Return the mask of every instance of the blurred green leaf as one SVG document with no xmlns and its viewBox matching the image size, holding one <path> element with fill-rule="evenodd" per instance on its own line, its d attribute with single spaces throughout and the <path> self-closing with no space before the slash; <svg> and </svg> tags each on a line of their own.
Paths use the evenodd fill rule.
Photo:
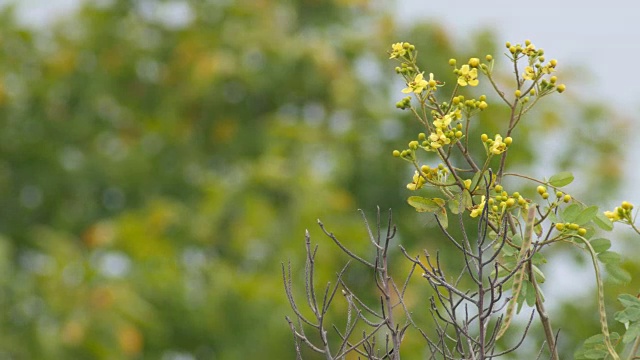
<svg viewBox="0 0 640 360">
<path fill-rule="evenodd" d="M 561 172 L 554 175 L 550 177 L 549 182 L 550 185 L 557 187 L 562 187 L 567 185 L 573 182 L 574 178 L 573 174 L 570 172 L 568 172 L 564 171 L 566 172 Z"/>
</svg>

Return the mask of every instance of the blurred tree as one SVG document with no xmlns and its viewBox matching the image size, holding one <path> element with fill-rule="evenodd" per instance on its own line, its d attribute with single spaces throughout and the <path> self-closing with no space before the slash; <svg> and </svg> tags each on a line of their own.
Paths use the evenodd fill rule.
<svg viewBox="0 0 640 360">
<path fill-rule="evenodd" d="M 280 261 L 292 258 L 297 270 L 302 266 L 302 237 L 305 226 L 320 240 L 314 219 L 319 218 L 358 249 L 364 230 L 355 209 L 394 208 L 404 243 L 415 250 L 427 245 L 425 228 L 415 228 L 416 214 L 404 204 L 405 166 L 389 154 L 420 129 L 392 107 L 402 85 L 390 81 L 393 68 L 384 55 L 400 32 L 390 10 L 368 0 L 300 1 L 143 1 L 117 0 L 86 3 L 78 12 L 39 32 L 19 24 L 11 7 L 0 13 L 0 244 L 0 324 L 0 359 L 185 359 L 292 358 L 292 339 L 283 317 L 288 311 L 279 273 Z M 429 51 L 420 56 L 434 73 L 448 74 L 446 59 L 456 52 L 450 38 L 438 25 L 420 25 L 405 33 L 406 39 Z M 531 124 L 531 131 L 518 134 L 529 145 L 510 158 L 526 166 L 536 161 L 537 138 L 549 131 Z M 462 56 L 497 50 L 492 36 L 482 32 Z M 321 256 L 326 272 L 318 276 L 328 279 L 344 261 L 327 245 Z M 616 145 L 593 148 L 593 156 L 610 159 L 617 154 Z M 500 122 L 501 107 L 497 104 L 478 121 Z M 370 279 L 370 274 L 355 271 L 351 280 Z"/>
</svg>

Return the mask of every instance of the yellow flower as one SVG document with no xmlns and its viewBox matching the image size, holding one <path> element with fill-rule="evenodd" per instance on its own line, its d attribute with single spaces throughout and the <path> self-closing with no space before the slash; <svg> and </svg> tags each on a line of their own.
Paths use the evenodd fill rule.
<svg viewBox="0 0 640 360">
<path fill-rule="evenodd" d="M 401 57 L 405 55 L 407 51 L 404 47 L 404 44 L 401 42 L 393 44 L 392 45 L 392 50 L 391 55 L 389 59 L 397 58 Z"/>
<path fill-rule="evenodd" d="M 417 94 L 422 93 L 420 92 L 424 91 L 425 87 L 427 87 L 428 83 L 424 78 L 423 73 L 418 73 L 420 74 L 417 74 L 413 81 L 407 84 L 408 87 L 402 90 L 403 93 L 409 93 L 413 92 Z"/>
<path fill-rule="evenodd" d="M 429 136 L 430 143 L 430 147 L 434 149 L 437 149 L 443 146 L 451 143 L 451 139 L 448 138 L 440 128 L 437 128 L 435 133 L 431 133 Z"/>
<path fill-rule="evenodd" d="M 540 71 L 545 74 L 550 74 L 555 71 L 555 66 L 554 66 L 550 63 L 541 68 Z"/>
<path fill-rule="evenodd" d="M 537 52 L 534 44 L 531 43 L 525 47 L 522 51 L 522 53 L 528 56 L 535 55 L 536 51 Z"/>
<path fill-rule="evenodd" d="M 481 203 L 473 207 L 470 214 L 471 217 L 474 218 L 480 215 L 484 209 L 485 201 L 485 197 L 483 194 L 482 198 Z"/>
<path fill-rule="evenodd" d="M 412 183 L 407 184 L 407 189 L 414 191 L 419 189 L 422 188 L 425 183 L 425 179 L 416 171 L 413 177 L 413 179 Z"/>
<path fill-rule="evenodd" d="M 535 76 L 535 72 L 533 68 L 534 67 L 528 66 L 526 68 L 525 66 L 525 71 L 523 75 L 523 78 L 529 80 L 533 80 Z"/>
<path fill-rule="evenodd" d="M 433 124 L 436 128 L 444 130 L 448 127 L 452 120 L 452 118 L 450 114 L 446 114 L 443 118 L 437 118 L 437 119 L 433 121 Z"/>
<path fill-rule="evenodd" d="M 507 144 L 504 143 L 501 136 L 498 134 L 496 134 L 495 138 L 491 146 L 490 147 L 490 152 L 495 155 L 497 155 L 503 153 L 507 148 Z"/>
<path fill-rule="evenodd" d="M 468 85 L 473 86 L 477 86 L 479 82 L 477 78 L 477 68 L 470 69 L 469 65 L 466 64 L 461 67 L 459 71 L 458 84 L 461 86 L 466 86 Z"/>
<path fill-rule="evenodd" d="M 613 222 L 618 221 L 621 219 L 617 211 L 606 211 L 605 210 L 604 215 L 608 218 Z"/>
</svg>

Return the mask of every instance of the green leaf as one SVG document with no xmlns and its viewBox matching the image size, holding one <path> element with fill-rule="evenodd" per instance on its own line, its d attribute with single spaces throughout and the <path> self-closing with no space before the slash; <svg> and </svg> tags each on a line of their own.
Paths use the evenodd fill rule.
<svg viewBox="0 0 640 360">
<path fill-rule="evenodd" d="M 597 256 L 600 261 L 605 264 L 619 264 L 621 261 L 621 257 L 618 253 L 610 251 L 606 251 L 601 253 Z"/>
<path fill-rule="evenodd" d="M 598 213 L 594 219 L 593 220 L 595 224 L 599 227 L 604 230 L 609 231 L 613 230 L 613 222 L 602 213 Z"/>
<path fill-rule="evenodd" d="M 632 306 L 626 308 L 623 310 L 616 313 L 614 317 L 616 321 L 626 324 L 632 322 L 636 322 L 640 320 L 640 307 L 636 306 Z"/>
<path fill-rule="evenodd" d="M 574 359 L 586 360 L 587 359 L 605 359 L 609 355 L 608 352 L 607 347 L 604 341 L 604 337 L 602 334 L 598 334 L 591 337 L 586 340 L 583 344 L 574 354 Z M 611 341 L 615 343 L 620 337 L 618 333 L 612 332 L 610 336 Z"/>
<path fill-rule="evenodd" d="M 618 296 L 618 300 L 622 303 L 622 305 L 626 307 L 633 306 L 640 306 L 640 299 L 637 297 L 630 294 L 622 294 Z"/>
<path fill-rule="evenodd" d="M 443 199 L 437 198 L 430 199 L 418 196 L 410 196 L 407 201 L 411 206 L 415 208 L 417 212 L 435 212 L 440 210 L 446 203 Z"/>
<path fill-rule="evenodd" d="M 439 220 L 440 224 L 443 228 L 443 229 L 447 229 L 448 227 L 448 218 L 446 209 L 443 205 L 438 212 L 437 210 L 435 213 L 436 218 Z M 443 199 L 438 199 L 441 200 Z"/>
<path fill-rule="evenodd" d="M 611 241 L 607 239 L 603 238 L 596 238 L 598 239 L 593 239 L 589 241 L 591 245 L 596 253 L 601 253 L 607 250 L 611 247 Z"/>
<path fill-rule="evenodd" d="M 632 278 L 630 274 L 625 270 L 620 267 L 617 263 L 610 263 L 605 266 L 608 275 L 607 280 L 611 281 L 618 284 L 626 284 L 630 282 Z M 602 253 L 604 254 L 608 252 Z"/>
<path fill-rule="evenodd" d="M 629 343 L 633 341 L 639 336 L 640 336 L 640 323 L 635 323 L 630 326 L 629 327 L 623 337 L 623 343 Z"/>
<path fill-rule="evenodd" d="M 540 265 L 548 263 L 546 259 L 541 253 L 537 252 L 532 256 L 531 262 L 532 260 L 532 264 L 536 265 Z"/>
<path fill-rule="evenodd" d="M 471 184 L 469 188 L 472 192 L 475 190 L 478 185 L 482 175 L 482 172 L 478 171 L 473 176 Z"/>
<path fill-rule="evenodd" d="M 465 189 L 465 190 L 462 191 L 461 196 L 461 201 L 465 207 L 465 208 L 469 208 L 470 207 L 473 205 L 472 198 L 472 197 L 469 191 Z"/>
<path fill-rule="evenodd" d="M 449 200 L 448 205 L 449 208 L 452 214 L 459 214 L 460 212 L 464 212 L 464 208 L 461 209 L 459 200 L 456 198 L 457 199 L 453 199 Z"/>
<path fill-rule="evenodd" d="M 574 203 L 565 208 L 562 213 L 562 217 L 565 222 L 575 222 L 575 221 L 580 214 L 582 210 L 581 206 L 578 204 Z"/>
<path fill-rule="evenodd" d="M 534 288 L 532 284 L 528 281 L 524 281 L 523 284 L 523 291 L 526 302 L 529 307 L 533 307 L 535 304 L 536 297 L 536 293 Z"/>
<path fill-rule="evenodd" d="M 533 265 L 532 264 L 532 269 L 534 273 L 535 279 L 537 283 L 544 283 L 546 280 L 546 278 L 544 274 L 537 266 Z"/>
<path fill-rule="evenodd" d="M 596 206 L 590 206 L 580 212 L 576 219 L 573 222 L 577 223 L 579 225 L 583 225 L 593 220 L 598 213 L 598 207 Z"/>
<path fill-rule="evenodd" d="M 515 245 L 519 247 L 522 246 L 523 242 L 523 240 L 519 233 L 517 234 L 512 237 L 511 242 Z M 505 245 L 505 247 L 507 246 L 509 245 Z"/>
<path fill-rule="evenodd" d="M 550 185 L 557 187 L 561 187 L 565 186 L 569 184 L 574 180 L 574 175 L 570 172 L 561 172 L 559 173 L 554 175 L 550 177 L 549 182 Z"/>
</svg>

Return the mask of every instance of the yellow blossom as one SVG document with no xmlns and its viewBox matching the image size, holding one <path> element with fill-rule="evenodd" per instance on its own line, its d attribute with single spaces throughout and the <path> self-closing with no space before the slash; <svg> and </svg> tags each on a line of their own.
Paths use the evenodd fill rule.
<svg viewBox="0 0 640 360">
<path fill-rule="evenodd" d="M 413 177 L 413 179 L 412 183 L 407 184 L 407 189 L 414 191 L 419 189 L 422 188 L 425 183 L 425 179 L 416 171 Z"/>
<path fill-rule="evenodd" d="M 612 221 L 614 222 L 619 220 L 621 219 L 617 211 L 606 211 L 605 210 L 604 215 Z"/>
<path fill-rule="evenodd" d="M 451 143 L 451 139 L 448 138 L 440 128 L 436 128 L 436 132 L 432 132 L 429 136 L 430 144 L 429 144 L 431 148 L 436 149 L 437 149 L 443 146 Z"/>
<path fill-rule="evenodd" d="M 423 73 L 418 73 L 420 74 L 417 74 L 413 81 L 407 84 L 408 87 L 402 90 L 403 93 L 409 93 L 413 92 L 417 94 L 421 93 L 428 85 L 428 83 L 424 78 Z"/>
<path fill-rule="evenodd" d="M 533 68 L 534 67 L 528 66 L 526 68 L 525 66 L 525 71 L 523 75 L 523 78 L 529 80 L 533 80 L 535 76 L 535 72 Z"/>
<path fill-rule="evenodd" d="M 444 130 L 449 126 L 452 120 L 452 118 L 450 114 L 446 114 L 443 118 L 437 118 L 437 119 L 433 121 L 433 125 L 437 128 Z"/>
<path fill-rule="evenodd" d="M 484 209 L 485 201 L 485 197 L 483 194 L 482 198 L 481 203 L 473 207 L 470 213 L 470 215 L 473 219 L 474 218 L 480 215 Z"/>
<path fill-rule="evenodd" d="M 528 56 L 535 55 L 536 51 L 537 52 L 534 44 L 531 43 L 525 47 L 522 51 L 522 53 Z"/>
<path fill-rule="evenodd" d="M 498 134 L 496 134 L 495 138 L 491 146 L 490 147 L 490 152 L 495 155 L 497 155 L 503 153 L 507 148 L 507 144 L 504 143 L 501 136 Z"/>
<path fill-rule="evenodd" d="M 405 55 L 407 51 L 404 47 L 404 44 L 401 42 L 393 44 L 392 45 L 392 50 L 391 54 L 390 59 L 397 58 L 401 57 Z"/>
<path fill-rule="evenodd" d="M 555 71 L 555 66 L 552 66 L 551 63 L 549 63 L 541 68 L 540 71 L 545 74 L 550 74 Z"/>
<path fill-rule="evenodd" d="M 477 86 L 479 82 L 477 78 L 477 68 L 470 69 L 469 65 L 466 64 L 461 67 L 459 71 L 458 84 L 461 86 L 466 86 L 468 85 L 473 86 Z"/>
</svg>

